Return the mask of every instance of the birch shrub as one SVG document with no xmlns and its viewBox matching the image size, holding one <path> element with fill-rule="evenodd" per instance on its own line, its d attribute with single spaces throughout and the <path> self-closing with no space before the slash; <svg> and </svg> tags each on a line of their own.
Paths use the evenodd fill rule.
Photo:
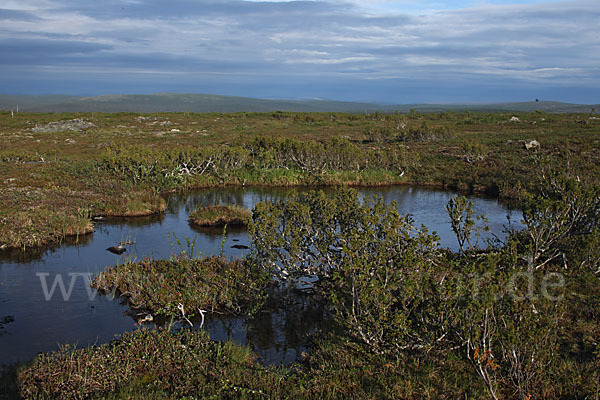
<svg viewBox="0 0 600 400">
<path fill-rule="evenodd" d="M 297 194 L 285 202 L 273 203 L 259 203 L 254 210 L 250 231 L 253 242 L 252 258 L 270 267 L 281 280 L 296 282 L 301 278 L 311 276 L 317 279 L 316 286 L 328 297 L 339 321 L 351 336 L 364 343 L 374 352 L 392 354 L 400 351 L 429 349 L 439 343 L 443 343 L 451 318 L 451 306 L 435 268 L 441 259 L 437 236 L 428 232 L 425 227 L 416 227 L 409 216 L 400 216 L 396 204 L 385 205 L 381 199 L 362 200 L 354 190 L 342 190 L 332 197 L 326 196 L 322 191 Z"/>
</svg>

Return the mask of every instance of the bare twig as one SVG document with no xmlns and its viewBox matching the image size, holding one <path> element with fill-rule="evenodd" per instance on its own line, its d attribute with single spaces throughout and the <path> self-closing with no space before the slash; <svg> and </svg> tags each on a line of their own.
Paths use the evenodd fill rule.
<svg viewBox="0 0 600 400">
<path fill-rule="evenodd" d="M 193 328 L 193 324 L 186 316 L 183 304 L 181 303 L 179 303 L 177 307 L 179 307 L 178 308 L 182 314 L 183 319 L 189 323 L 192 328 Z"/>
</svg>

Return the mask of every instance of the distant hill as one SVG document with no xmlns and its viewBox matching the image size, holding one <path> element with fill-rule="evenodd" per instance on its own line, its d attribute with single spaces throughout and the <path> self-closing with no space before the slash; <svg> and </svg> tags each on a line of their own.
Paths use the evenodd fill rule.
<svg viewBox="0 0 600 400">
<path fill-rule="evenodd" d="M 16 110 L 18 104 L 19 111 L 36 112 L 137 112 L 142 113 L 165 112 L 254 112 L 289 111 L 318 112 L 350 112 L 354 113 L 377 112 L 397 112 L 406 113 L 413 109 L 420 112 L 464 111 L 466 110 L 486 112 L 529 112 L 538 110 L 555 113 L 578 112 L 589 112 L 593 109 L 600 111 L 600 104 L 590 105 L 572 104 L 548 101 L 487 104 L 416 104 L 384 105 L 369 103 L 348 102 L 324 100 L 272 100 L 230 96 L 198 94 L 159 93 L 147 95 L 107 95 L 91 97 L 85 97 L 61 95 L 0 95 L 0 110 Z"/>
</svg>

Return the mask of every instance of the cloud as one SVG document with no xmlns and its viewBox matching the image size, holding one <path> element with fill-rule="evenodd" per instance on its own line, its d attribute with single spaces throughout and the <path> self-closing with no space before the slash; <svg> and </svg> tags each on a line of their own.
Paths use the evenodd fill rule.
<svg viewBox="0 0 600 400">
<path fill-rule="evenodd" d="M 32 13 L 25 11 L 14 10 L 8 9 L 0 9 L 0 21 L 12 20 L 21 21 L 37 21 L 40 19 Z"/>
<path fill-rule="evenodd" d="M 416 2 L 396 1 L 355 2 L 347 1 L 293 1 L 285 2 L 181 0 L 139 0 L 135 1 L 109 0 L 99 3 L 80 0 L 33 0 L 25 5 L 9 0 L 0 13 L 0 70 L 24 77 L 21 87 L 27 86 L 25 74 L 36 74 L 38 89 L 44 80 L 62 79 L 66 70 L 93 93 L 108 87 L 96 83 L 108 79 L 130 82 L 131 91 L 151 84 L 153 74 L 156 86 L 168 86 L 167 76 L 173 76 L 173 87 L 188 82 L 188 87 L 217 87 L 240 88 L 235 94 L 252 96 L 262 86 L 276 85 L 282 97 L 319 97 L 340 98 L 342 86 L 353 85 L 362 90 L 353 92 L 351 100 L 401 101 L 408 95 L 404 89 L 419 81 L 423 90 L 411 89 L 415 98 L 438 87 L 464 86 L 464 92 L 479 96 L 481 87 L 493 88 L 496 97 L 506 95 L 506 88 L 529 88 L 533 91 L 551 87 L 589 87 L 600 89 L 600 37 L 597 26 L 600 15 L 600 4 L 595 0 L 552 2 L 537 0 L 535 4 L 502 4 L 453 2 L 429 2 L 432 8 L 409 9 Z M 312 85 L 316 93 L 297 96 L 294 91 Z M 392 99 L 376 97 L 394 91 L 398 94 Z M 155 87 L 147 86 L 147 92 L 155 91 Z"/>
<path fill-rule="evenodd" d="M 38 39 L 29 40 L 25 39 L 9 40 L 0 40 L 0 54 L 6 54 L 11 56 L 3 58 L 2 64 L 11 64 L 20 65 L 41 62 L 47 64 L 51 63 L 74 62 L 78 61 L 82 57 L 88 57 L 90 54 L 111 49 L 111 46 L 80 41 Z"/>
</svg>

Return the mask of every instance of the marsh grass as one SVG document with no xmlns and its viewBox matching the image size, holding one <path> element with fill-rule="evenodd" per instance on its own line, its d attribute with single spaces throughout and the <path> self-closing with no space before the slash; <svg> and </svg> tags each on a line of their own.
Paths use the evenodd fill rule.
<svg viewBox="0 0 600 400">
<path fill-rule="evenodd" d="M 98 215 L 113 217 L 137 217 L 153 215 L 163 213 L 166 209 L 167 205 L 165 200 L 158 194 L 151 191 L 146 192 L 142 192 L 126 193 L 119 201 L 115 201 L 104 208 Z"/>
<path fill-rule="evenodd" d="M 199 207 L 189 215 L 189 220 L 192 225 L 202 227 L 221 227 L 226 225 L 231 226 L 246 226 L 251 216 L 250 210 L 236 205 L 219 205 L 215 206 Z"/>
<path fill-rule="evenodd" d="M 95 231 L 92 223 L 88 217 L 83 215 L 74 215 L 63 212 L 55 212 L 43 210 L 25 211 L 17 211 L 7 215 L 0 214 L 0 225 L 6 225 L 6 229 L 0 229 L 0 246 L 26 249 L 30 247 L 42 246 L 62 241 L 65 237 L 76 237 L 86 235 Z"/>
</svg>

